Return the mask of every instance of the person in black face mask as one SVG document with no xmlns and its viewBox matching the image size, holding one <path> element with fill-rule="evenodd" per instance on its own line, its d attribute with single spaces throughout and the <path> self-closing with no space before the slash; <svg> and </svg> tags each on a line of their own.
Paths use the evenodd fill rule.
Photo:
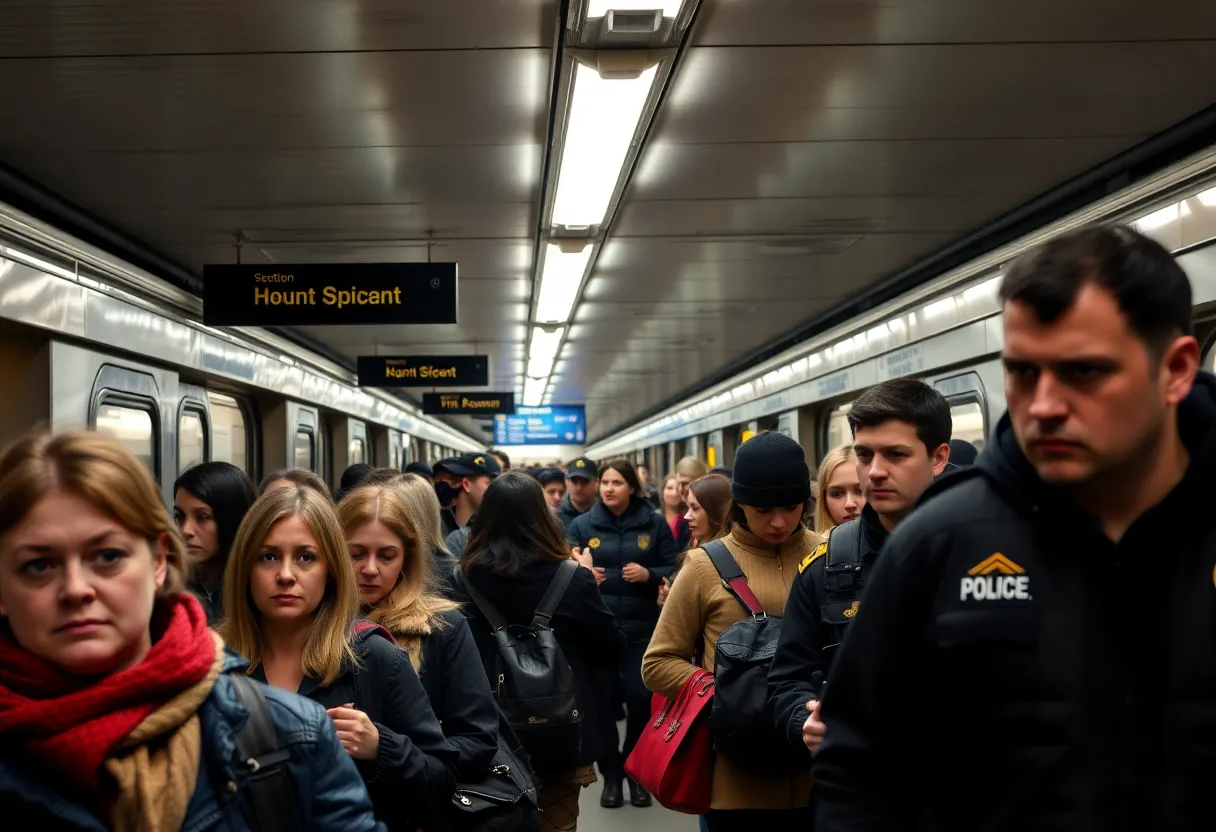
<svg viewBox="0 0 1216 832">
<path fill-rule="evenodd" d="M 468 453 L 460 456 L 439 461 L 433 467 L 436 492 L 442 506 L 447 510 L 444 516 L 447 548 L 456 558 L 462 553 L 469 529 L 486 488 L 502 471 L 495 457 L 487 453 Z"/>
</svg>

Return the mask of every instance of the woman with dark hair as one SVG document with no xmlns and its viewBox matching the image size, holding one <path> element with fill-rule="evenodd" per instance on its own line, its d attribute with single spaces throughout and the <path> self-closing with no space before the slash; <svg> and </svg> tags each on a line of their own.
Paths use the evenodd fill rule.
<svg viewBox="0 0 1216 832">
<path fill-rule="evenodd" d="M 743 443 L 736 452 L 726 535 L 721 538 L 767 615 L 781 616 L 798 566 L 824 539 L 806 528 L 804 521 L 811 499 L 811 476 L 801 447 L 786 435 L 766 432 Z M 698 667 L 691 660 L 701 643 L 704 666 L 712 672 L 717 639 L 732 625 L 747 618 L 749 613 L 728 591 L 707 553 L 701 548 L 690 550 L 668 597 L 643 662 L 643 677 L 649 690 L 674 699 Z M 812 828 L 809 772 L 784 775 L 757 775 L 719 754 L 714 762 L 710 810 L 705 819 L 710 832 L 733 832 L 737 830 Z"/>
<path fill-rule="evenodd" d="M 213 461 L 197 465 L 184 472 L 174 484 L 173 517 L 185 541 L 191 568 L 187 587 L 202 603 L 210 625 L 223 617 L 222 595 L 223 577 L 231 546 L 243 518 L 257 498 L 253 483 L 241 469 L 227 462 Z"/>
<path fill-rule="evenodd" d="M 469 596 L 465 584 L 470 584 L 484 596 L 510 625 L 528 625 L 562 562 L 572 559 L 559 522 L 549 509 L 540 484 L 522 472 L 507 472 L 496 478 L 487 488 L 459 564 L 460 581 L 453 589 L 453 599 L 461 602 L 487 673 L 494 665 L 496 651 L 493 628 Z M 604 602 L 590 569 L 578 569 L 558 604 L 550 625 L 575 677 L 581 717 L 582 743 L 579 765 L 574 769 L 556 772 L 538 771 L 542 832 L 565 832 L 576 829 L 579 789 L 596 781 L 592 763 L 596 758 L 596 671 L 617 667 L 625 646 L 625 637 Z"/>
<path fill-rule="evenodd" d="M 592 567 L 602 594 L 629 640 L 619 671 L 605 689 L 618 688 L 627 710 L 624 746 L 619 748 L 617 730 L 609 708 L 602 708 L 603 753 L 598 759 L 605 781 L 600 805 L 612 809 L 623 805 L 624 763 L 649 721 L 651 696 L 641 681 L 641 660 L 659 617 L 658 590 L 662 581 L 674 572 L 678 551 L 671 529 L 661 513 L 640 496 L 640 482 L 630 461 L 616 458 L 600 467 L 599 501 L 572 522 L 566 535 L 581 551 L 580 561 Z M 651 797 L 638 783 L 629 779 L 630 803 L 638 808 L 651 805 Z"/>
</svg>

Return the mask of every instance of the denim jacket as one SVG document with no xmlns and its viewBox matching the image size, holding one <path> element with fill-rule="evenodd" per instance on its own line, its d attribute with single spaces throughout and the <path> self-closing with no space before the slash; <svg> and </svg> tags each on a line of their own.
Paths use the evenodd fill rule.
<svg viewBox="0 0 1216 832">
<path fill-rule="evenodd" d="M 292 752 L 287 766 L 292 778 L 301 828 L 313 832 L 381 832 L 385 827 L 375 821 L 368 793 L 352 759 L 339 743 L 332 722 L 319 704 L 293 694 L 264 685 L 265 697 L 282 747 Z M 252 832 L 241 811 L 239 799 L 252 774 L 235 757 L 235 736 L 248 718 L 249 712 L 238 702 L 232 682 L 226 674 L 243 672 L 247 661 L 229 652 L 225 657 L 224 672 L 199 710 L 203 753 L 197 781 L 180 832 Z M 36 829 L 42 832 L 71 829 L 104 832 L 110 825 L 72 795 L 52 773 L 30 767 L 16 749 L 0 747 L 0 816 L 6 829 Z"/>
</svg>

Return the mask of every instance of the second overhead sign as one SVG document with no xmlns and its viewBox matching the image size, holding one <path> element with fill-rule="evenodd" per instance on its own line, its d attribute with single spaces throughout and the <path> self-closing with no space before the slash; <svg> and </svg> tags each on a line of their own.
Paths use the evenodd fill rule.
<svg viewBox="0 0 1216 832">
<path fill-rule="evenodd" d="M 463 356 L 358 356 L 358 382 L 361 387 L 474 387 L 488 385 L 488 359 L 486 355 Z"/>
</svg>

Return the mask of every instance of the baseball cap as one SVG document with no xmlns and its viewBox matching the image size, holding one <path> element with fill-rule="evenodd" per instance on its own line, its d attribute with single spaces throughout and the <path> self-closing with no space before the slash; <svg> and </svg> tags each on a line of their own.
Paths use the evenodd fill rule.
<svg viewBox="0 0 1216 832">
<path fill-rule="evenodd" d="M 535 476 L 542 486 L 554 482 L 560 482 L 564 483 L 566 477 L 559 468 L 551 467 L 545 467 L 538 470 Z"/>
<path fill-rule="evenodd" d="M 576 478 L 593 479 L 597 477 L 597 466 L 595 461 L 586 457 L 579 457 L 570 462 L 566 474 L 567 478 Z"/>
<path fill-rule="evenodd" d="M 438 461 L 433 467 L 434 472 L 444 471 L 463 477 L 486 475 L 494 478 L 501 474 L 501 467 L 495 458 L 487 453 L 480 453 L 468 453 L 458 456 Z"/>
</svg>

